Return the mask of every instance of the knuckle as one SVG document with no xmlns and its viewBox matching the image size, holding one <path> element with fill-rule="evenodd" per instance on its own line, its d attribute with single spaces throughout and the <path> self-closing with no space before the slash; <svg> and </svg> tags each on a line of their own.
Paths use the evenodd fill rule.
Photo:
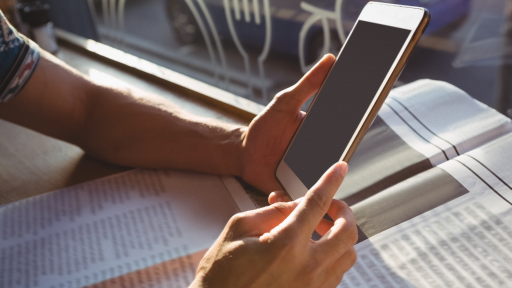
<svg viewBox="0 0 512 288">
<path fill-rule="evenodd" d="M 308 260 L 308 267 L 309 271 L 313 271 L 313 272 L 318 270 L 321 266 L 321 261 L 316 257 L 312 257 L 312 260 L 311 258 L 309 262 Z"/>
<path fill-rule="evenodd" d="M 358 258 L 358 256 L 356 251 L 353 247 L 350 251 L 351 251 L 351 255 L 350 253 L 351 258 L 349 259 L 351 259 L 351 263 L 350 267 L 353 267 L 355 264 Z"/>
<path fill-rule="evenodd" d="M 343 233 L 344 233 L 347 240 L 353 245 L 357 243 L 358 237 L 358 230 L 356 221 L 351 209 L 345 202 L 341 201 L 336 201 L 340 208 L 341 214 L 345 216 L 342 217 L 344 222 L 342 226 Z"/>
<path fill-rule="evenodd" d="M 355 219 L 353 219 L 351 227 L 351 232 L 353 239 L 352 238 L 353 242 L 351 242 L 355 245 L 357 243 L 359 234 L 358 231 L 358 227 L 356 223 Z"/>
<path fill-rule="evenodd" d="M 266 250 L 271 252 L 274 255 L 298 255 L 302 252 L 299 248 L 295 239 L 297 237 L 291 237 L 288 235 L 281 233 L 277 233 L 266 239 L 268 239 L 265 244 L 266 246 Z"/>
<path fill-rule="evenodd" d="M 351 247 L 343 256 L 344 260 L 345 258 L 345 263 L 347 263 L 347 269 L 349 269 L 354 266 L 358 258 L 357 253 L 354 247 Z"/>
<path fill-rule="evenodd" d="M 310 201 L 308 202 L 313 202 L 317 207 L 323 211 L 327 211 L 330 206 L 332 199 L 327 198 L 329 197 L 324 197 L 322 194 L 318 193 L 313 193 L 308 196 L 308 197 Z"/>
<path fill-rule="evenodd" d="M 344 210 L 347 210 L 351 212 L 352 211 L 348 204 L 346 202 L 339 200 L 335 201 L 339 203 L 338 204 L 340 208 L 340 209 Z"/>
<path fill-rule="evenodd" d="M 276 245 L 282 247 L 280 248 L 292 249 L 292 250 L 300 247 L 299 243 L 301 242 L 296 233 L 298 229 L 295 224 L 291 224 L 290 226 L 284 227 L 277 233 L 275 238 L 276 242 Z"/>
<path fill-rule="evenodd" d="M 283 98 L 283 97 L 286 98 L 286 96 L 289 92 L 291 90 L 290 87 L 285 89 L 284 89 L 277 93 L 274 98 L 275 100 L 279 100 Z"/>
<path fill-rule="evenodd" d="M 339 226 L 340 232 L 340 236 L 341 234 L 343 238 L 343 242 L 347 244 L 348 245 L 352 246 L 356 244 L 358 240 L 358 232 L 357 225 L 355 225 L 355 221 L 353 222 L 346 219 L 344 219 L 340 220 L 344 222 Z"/>
<path fill-rule="evenodd" d="M 337 277 L 339 278 L 339 282 L 337 283 L 341 282 L 344 275 L 347 272 L 354 266 L 357 259 L 357 254 L 354 248 L 353 247 L 345 253 L 342 257 L 343 264 L 339 263 L 342 265 L 337 265 L 336 270 Z"/>
<path fill-rule="evenodd" d="M 347 238 L 349 242 L 349 244 L 354 245 L 357 243 L 358 239 L 358 231 L 357 227 L 354 223 L 347 232 Z"/>
<path fill-rule="evenodd" d="M 307 269 L 306 273 L 307 277 L 305 277 L 307 283 L 314 283 L 318 280 L 317 276 L 321 274 L 322 270 L 325 268 L 323 264 L 323 262 L 318 259 L 313 258 L 308 261 L 306 268 Z M 312 285 L 308 286 L 306 287 L 312 287 L 310 286 Z"/>
<path fill-rule="evenodd" d="M 285 217 L 289 216 L 292 213 L 293 209 L 288 203 L 278 202 L 271 205 L 271 207 L 277 211 Z"/>
<path fill-rule="evenodd" d="M 333 199 L 330 208 L 333 209 L 335 210 L 333 211 L 338 211 L 338 215 L 340 211 L 342 214 L 346 214 L 347 213 L 342 213 L 347 209 L 345 208 L 349 206 L 344 202 L 342 201 L 337 199 Z"/>
<path fill-rule="evenodd" d="M 338 271 L 337 271 L 335 276 L 337 284 L 340 284 L 338 283 L 342 282 L 344 275 L 347 271 L 344 269 L 342 269 L 338 268 Z"/>
<path fill-rule="evenodd" d="M 242 213 L 238 213 L 234 215 L 230 218 L 229 223 L 233 225 L 241 221 L 243 217 L 243 214 Z"/>
<path fill-rule="evenodd" d="M 277 93 L 275 96 L 273 100 L 277 103 L 279 103 L 283 102 L 287 103 L 290 97 L 292 97 L 292 93 L 294 86 L 292 86 Z"/>
<path fill-rule="evenodd" d="M 338 284 L 342 282 L 344 275 L 347 271 L 343 270 L 340 271 L 339 270 L 336 276 L 336 283 Z"/>
<path fill-rule="evenodd" d="M 243 213 L 238 213 L 234 215 L 233 215 L 228 222 L 228 225 L 226 225 L 235 229 L 239 228 L 243 226 L 245 221 L 245 214 Z"/>
</svg>

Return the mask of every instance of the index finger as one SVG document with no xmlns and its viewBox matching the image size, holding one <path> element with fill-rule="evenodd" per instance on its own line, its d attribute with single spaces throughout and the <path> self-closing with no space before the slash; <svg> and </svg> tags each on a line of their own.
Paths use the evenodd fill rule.
<svg viewBox="0 0 512 288">
<path fill-rule="evenodd" d="M 325 172 L 318 182 L 308 191 L 303 200 L 287 219 L 285 221 L 284 226 L 289 228 L 300 234 L 304 234 L 309 238 L 322 218 L 328 210 L 335 194 L 339 188 L 348 170 L 348 165 L 344 162 L 338 162 Z"/>
</svg>

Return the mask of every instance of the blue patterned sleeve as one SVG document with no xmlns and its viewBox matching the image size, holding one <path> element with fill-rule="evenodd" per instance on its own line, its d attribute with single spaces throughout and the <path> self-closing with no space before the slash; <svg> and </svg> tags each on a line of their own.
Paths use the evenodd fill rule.
<svg viewBox="0 0 512 288">
<path fill-rule="evenodd" d="M 0 10 L 0 98 L 0 103 L 6 102 L 18 94 L 30 78 L 38 63 L 40 55 L 39 48 L 35 43 L 16 31 L 9 23 L 2 12 Z"/>
</svg>

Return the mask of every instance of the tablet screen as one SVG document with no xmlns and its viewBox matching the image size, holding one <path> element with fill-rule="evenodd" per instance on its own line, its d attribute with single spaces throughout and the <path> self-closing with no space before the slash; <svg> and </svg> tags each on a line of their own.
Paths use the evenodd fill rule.
<svg viewBox="0 0 512 288">
<path fill-rule="evenodd" d="M 380 88 L 412 31 L 409 30 L 359 20 L 335 64 L 329 76 L 314 102 L 286 155 L 284 160 L 306 187 L 310 189 L 330 166 L 339 160 Z"/>
</svg>

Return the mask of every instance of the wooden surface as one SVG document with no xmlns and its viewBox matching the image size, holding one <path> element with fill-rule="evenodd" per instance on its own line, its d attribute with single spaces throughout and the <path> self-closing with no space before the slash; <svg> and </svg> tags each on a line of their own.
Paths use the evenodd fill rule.
<svg viewBox="0 0 512 288">
<path fill-rule="evenodd" d="M 0 205 L 5 204 L 83 182 L 118 173 L 132 169 L 127 167 L 121 167 L 102 162 L 85 155 L 81 149 L 75 146 L 43 135 L 11 123 L 0 120 Z M 190 112 L 199 115 L 233 123 L 247 124 L 250 120 L 246 115 L 235 113 L 215 104 L 187 94 L 187 89 L 177 89 L 176 83 L 167 84 L 161 81 L 152 81 L 121 70 L 114 65 L 108 64 L 73 46 L 62 44 L 58 57 L 79 71 L 89 76 L 95 81 L 121 85 L 152 92 L 165 97 Z"/>
</svg>

